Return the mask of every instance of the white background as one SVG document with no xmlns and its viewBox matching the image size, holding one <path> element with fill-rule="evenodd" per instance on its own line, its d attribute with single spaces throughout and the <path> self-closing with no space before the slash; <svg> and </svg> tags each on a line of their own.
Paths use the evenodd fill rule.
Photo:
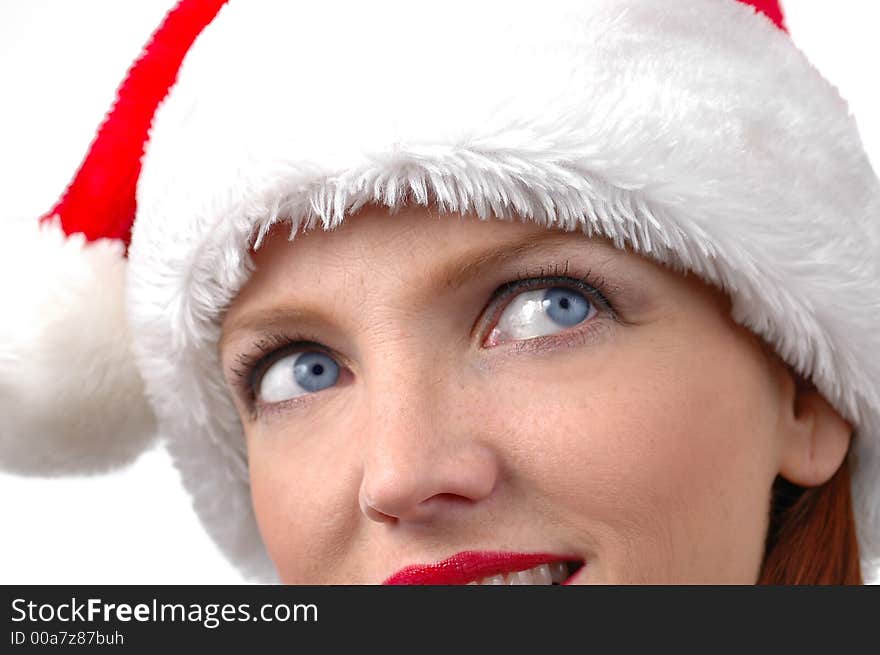
<svg viewBox="0 0 880 655">
<path fill-rule="evenodd" d="M 0 220 L 38 216 L 50 207 L 72 177 L 125 72 L 172 3 L 167 0 L 112 1 L 0 0 Z M 0 583 L 221 584 L 242 582 L 242 578 L 223 557 L 202 530 L 165 452 L 155 448 L 122 472 L 95 477 L 51 479 L 16 477 L 0 473 Z M 880 170 L 880 42 L 876 30 L 880 13 L 879 3 L 862 0 L 783 0 L 789 29 L 796 43 L 849 102 L 876 170 Z"/>
</svg>

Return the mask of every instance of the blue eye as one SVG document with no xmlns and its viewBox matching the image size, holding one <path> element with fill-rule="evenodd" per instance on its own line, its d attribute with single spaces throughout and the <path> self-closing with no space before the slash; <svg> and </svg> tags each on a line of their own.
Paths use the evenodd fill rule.
<svg viewBox="0 0 880 655">
<path fill-rule="evenodd" d="M 505 308 L 488 337 L 491 346 L 509 340 L 527 339 L 556 333 L 565 328 L 579 324 L 598 313 L 595 304 L 578 291 L 564 287 L 552 287 L 519 293 Z"/>
<path fill-rule="evenodd" d="M 555 287 L 546 290 L 543 300 L 546 313 L 552 320 L 564 326 L 573 326 L 588 318 L 592 304 L 585 297 L 571 289 Z"/>
<path fill-rule="evenodd" d="M 566 330 L 601 313 L 616 322 L 622 322 L 608 298 L 613 298 L 617 287 L 607 285 L 603 278 L 595 278 L 590 271 L 582 277 L 559 275 L 559 266 L 551 268 L 556 275 L 535 277 L 524 271 L 518 278 L 499 287 L 488 303 L 497 308 L 499 298 L 514 298 L 499 311 L 493 312 L 497 319 L 483 346 L 489 346 L 508 339 L 528 342 L 535 338 L 564 331 L 568 344 L 581 343 L 603 325 L 603 321 L 591 321 L 586 330 Z M 241 367 L 231 367 L 231 372 L 244 402 L 250 407 L 251 420 L 255 421 L 266 411 L 275 411 L 274 406 L 300 396 L 305 396 L 334 386 L 346 372 L 336 361 L 343 361 L 310 335 L 295 332 L 291 334 L 267 334 L 255 343 L 253 352 L 239 354 L 234 359 Z M 516 293 L 527 286 L 532 288 Z"/>
<path fill-rule="evenodd" d="M 285 356 L 276 361 L 267 368 L 257 384 L 258 398 L 265 403 L 275 403 L 328 388 L 337 382 L 340 372 L 338 364 L 326 354 L 315 351 L 306 351 Z"/>
</svg>

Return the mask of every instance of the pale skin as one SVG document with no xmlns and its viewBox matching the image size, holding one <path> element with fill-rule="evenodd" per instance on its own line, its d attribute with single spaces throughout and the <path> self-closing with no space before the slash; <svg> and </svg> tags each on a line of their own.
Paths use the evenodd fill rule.
<svg viewBox="0 0 880 655">
<path fill-rule="evenodd" d="M 761 566 L 772 483 L 778 474 L 803 487 L 823 484 L 838 469 L 846 454 L 852 429 L 813 387 L 798 385 L 790 369 L 751 332 L 730 320 L 728 296 L 692 275 L 684 275 L 596 236 L 550 228 L 528 221 L 463 217 L 413 205 L 391 216 L 385 208 L 368 206 L 330 233 L 318 227 L 288 240 L 289 226 L 273 231 L 253 256 L 257 269 L 224 316 L 220 349 L 225 374 L 246 434 L 253 505 L 262 538 L 283 582 L 295 584 L 377 584 L 407 565 L 433 563 L 465 550 L 572 553 L 585 562 L 573 583 L 755 583 Z M 252 351 L 263 331 L 247 325 L 269 309 L 313 311 L 275 318 L 271 333 L 294 331 L 323 346 L 283 350 L 270 361 L 254 391 L 273 399 L 254 420 L 249 400 L 235 387 L 236 354 Z M 520 314 L 514 304 L 558 287 L 587 314 L 579 323 L 562 326 L 547 316 Z M 536 245 L 505 261 L 490 261 L 475 275 L 450 284 L 441 273 L 451 260 L 477 261 L 480 252 L 515 242 Z M 284 377 L 300 354 L 317 351 L 323 365 L 339 372 L 333 384 L 311 392 Z M 606 295 L 618 320 L 593 296 L 566 281 L 589 273 L 617 289 Z M 493 292 L 508 281 L 555 275 L 554 280 L 527 284 L 489 303 Z M 515 316 L 523 316 L 522 332 L 490 333 L 492 327 Z M 280 386 L 268 385 L 271 367 L 283 373 Z"/>
</svg>

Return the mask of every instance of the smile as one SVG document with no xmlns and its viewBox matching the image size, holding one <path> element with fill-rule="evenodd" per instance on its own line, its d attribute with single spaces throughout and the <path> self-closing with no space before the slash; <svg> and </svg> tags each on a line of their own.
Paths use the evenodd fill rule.
<svg viewBox="0 0 880 655">
<path fill-rule="evenodd" d="M 524 553 L 464 551 L 434 564 L 422 564 L 405 567 L 385 580 L 384 585 L 553 585 L 568 585 L 571 580 L 583 566 L 583 560 L 567 556 L 542 553 Z"/>
</svg>

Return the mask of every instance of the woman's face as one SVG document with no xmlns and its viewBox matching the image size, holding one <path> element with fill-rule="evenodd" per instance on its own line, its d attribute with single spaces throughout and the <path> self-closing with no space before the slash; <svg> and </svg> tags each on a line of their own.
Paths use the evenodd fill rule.
<svg viewBox="0 0 880 655">
<path fill-rule="evenodd" d="M 778 428 L 782 404 L 779 367 L 752 333 L 730 321 L 728 298 L 691 275 L 684 276 L 595 236 L 549 229 L 532 222 L 440 215 L 423 207 L 409 207 L 394 215 L 370 206 L 332 232 L 315 229 L 287 240 L 289 226 L 272 232 L 254 257 L 257 269 L 224 318 L 221 348 L 224 370 L 246 433 L 253 504 L 263 540 L 285 584 L 380 583 L 407 566 L 434 564 L 464 551 L 540 554 L 535 562 L 557 557 L 583 563 L 571 583 L 754 583 L 761 566 L 772 482 L 780 470 L 783 445 Z M 252 374 L 254 403 L 247 390 L 247 360 L 261 360 Z M 451 567 L 482 572 L 465 555 Z M 511 559 L 507 569 L 525 566 Z"/>
</svg>

